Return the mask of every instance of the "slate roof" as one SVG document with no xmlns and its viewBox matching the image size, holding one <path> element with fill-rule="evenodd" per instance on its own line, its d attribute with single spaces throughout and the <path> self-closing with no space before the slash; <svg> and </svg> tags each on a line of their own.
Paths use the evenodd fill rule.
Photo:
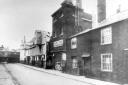
<svg viewBox="0 0 128 85">
<path fill-rule="evenodd" d="M 123 20 L 128 19 L 128 10 L 124 10 L 126 11 L 123 11 L 112 16 L 104 20 L 100 23 L 98 25 L 96 28 L 98 28 L 108 25 L 118 22 Z"/>
<path fill-rule="evenodd" d="M 69 37 L 70 38 L 83 34 L 88 32 L 94 30 L 101 28 L 105 26 L 113 24 L 118 22 L 121 21 L 128 19 L 128 10 L 124 10 L 126 11 L 123 11 L 112 16 L 104 20 L 100 23 L 98 23 L 97 27 L 91 28 L 93 29 L 88 29 L 76 34 Z"/>
</svg>

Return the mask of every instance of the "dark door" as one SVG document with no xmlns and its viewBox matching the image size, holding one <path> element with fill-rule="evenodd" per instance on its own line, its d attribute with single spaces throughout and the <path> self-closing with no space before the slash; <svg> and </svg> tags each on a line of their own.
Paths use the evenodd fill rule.
<svg viewBox="0 0 128 85">
<path fill-rule="evenodd" d="M 89 75 L 91 72 L 91 58 L 89 57 L 84 57 L 83 60 L 84 61 L 83 64 L 84 65 L 83 68 L 84 72 L 83 70 L 84 74 L 84 75 L 89 76 Z"/>
</svg>

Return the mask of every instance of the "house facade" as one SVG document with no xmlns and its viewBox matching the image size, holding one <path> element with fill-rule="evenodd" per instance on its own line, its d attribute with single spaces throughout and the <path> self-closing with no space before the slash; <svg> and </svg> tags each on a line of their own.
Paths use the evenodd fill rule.
<svg viewBox="0 0 128 85">
<path fill-rule="evenodd" d="M 94 29 L 86 30 L 69 37 L 67 40 L 67 67 L 66 72 L 69 73 L 76 75 L 83 75 L 87 77 L 96 78 L 101 80 L 119 83 L 128 83 L 128 76 L 127 72 L 128 68 L 128 45 L 128 24 L 127 26 L 128 20 L 127 11 L 125 12 L 123 12 L 116 15 L 112 18 L 106 19 L 104 23 L 100 23 L 99 26 Z M 120 16 L 124 15 L 123 16 L 123 17 Z"/>
<path fill-rule="evenodd" d="M 91 50 L 92 60 L 92 72 L 94 76 L 103 80 L 110 81 L 119 82 L 123 82 L 127 83 L 127 51 L 128 43 L 127 39 L 128 35 L 127 33 L 128 31 L 127 27 L 128 27 L 127 23 L 128 21 L 127 19 L 124 19 L 124 20 L 116 22 L 111 24 L 105 25 L 101 27 L 99 27 L 99 29 L 94 30 L 91 32 L 92 42 Z"/>
<path fill-rule="evenodd" d="M 91 53 L 90 55 L 91 47 L 91 43 L 90 30 L 86 30 L 84 31 L 69 37 L 67 40 L 67 67 L 66 65 L 67 69 L 66 71 L 69 73 L 71 73 L 75 75 L 85 75 L 83 76 L 90 74 L 91 70 Z"/>
</svg>

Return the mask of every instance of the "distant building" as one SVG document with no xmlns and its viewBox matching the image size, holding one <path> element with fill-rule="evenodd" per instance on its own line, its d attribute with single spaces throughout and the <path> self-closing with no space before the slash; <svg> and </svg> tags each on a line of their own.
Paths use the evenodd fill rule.
<svg viewBox="0 0 128 85">
<path fill-rule="evenodd" d="M 45 31 L 37 30 L 36 29 L 35 34 L 33 38 L 30 42 L 24 43 L 23 46 L 25 46 L 22 51 L 23 52 L 22 55 L 25 55 L 24 60 L 26 63 L 34 65 L 46 66 L 46 62 L 47 52 L 46 54 L 47 43 L 49 42 L 50 38 L 50 33 Z"/>
<path fill-rule="evenodd" d="M 3 62 L 14 63 L 18 63 L 20 59 L 20 53 L 15 51 L 16 52 L 12 51 L 11 51 L 6 48 L 2 45 L 0 48 L 0 63 Z"/>
</svg>

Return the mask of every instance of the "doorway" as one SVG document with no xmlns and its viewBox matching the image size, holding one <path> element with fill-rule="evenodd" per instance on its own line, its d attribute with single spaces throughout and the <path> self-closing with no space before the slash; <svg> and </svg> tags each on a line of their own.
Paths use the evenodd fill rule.
<svg viewBox="0 0 128 85">
<path fill-rule="evenodd" d="M 91 57 L 90 56 L 88 57 L 83 57 L 83 75 L 88 76 L 90 75 L 91 71 Z"/>
</svg>

